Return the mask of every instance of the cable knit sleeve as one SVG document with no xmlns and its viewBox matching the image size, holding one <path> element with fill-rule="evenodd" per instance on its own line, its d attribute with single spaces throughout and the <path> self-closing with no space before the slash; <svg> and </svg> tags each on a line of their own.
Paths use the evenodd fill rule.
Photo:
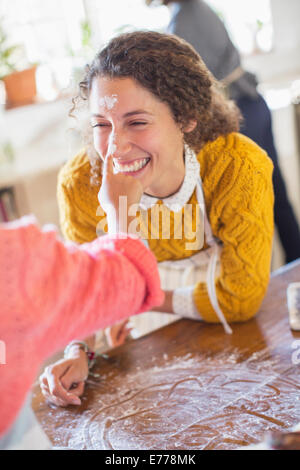
<svg viewBox="0 0 300 470">
<path fill-rule="evenodd" d="M 220 140 L 213 145 L 206 147 L 210 159 L 204 157 L 203 164 L 203 185 L 209 219 L 212 227 L 213 234 L 220 239 L 223 244 L 221 252 L 221 273 L 216 283 L 216 291 L 220 306 L 227 320 L 231 322 L 244 321 L 250 318 L 256 314 L 264 297 L 269 282 L 273 232 L 273 208 L 272 163 L 264 151 L 249 139 L 238 134 L 232 134 L 226 139 Z M 210 303 L 205 283 L 197 283 L 194 292 L 194 301 L 203 319 L 209 322 L 215 322 L 219 321 Z"/>
<path fill-rule="evenodd" d="M 102 235 L 107 231 L 105 215 L 98 203 L 98 193 L 100 186 L 91 185 L 91 169 L 89 159 L 83 150 L 61 168 L 58 179 L 57 194 L 60 218 L 60 226 L 63 234 L 66 239 L 78 243 L 83 243 L 93 241 L 97 236 Z"/>
</svg>

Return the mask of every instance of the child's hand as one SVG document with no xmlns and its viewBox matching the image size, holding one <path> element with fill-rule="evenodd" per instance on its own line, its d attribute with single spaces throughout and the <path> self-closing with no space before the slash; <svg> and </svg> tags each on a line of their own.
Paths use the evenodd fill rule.
<svg viewBox="0 0 300 470">
<path fill-rule="evenodd" d="M 110 327 L 105 329 L 105 335 L 109 346 L 112 347 L 116 347 L 122 345 L 125 341 L 129 334 L 131 330 L 132 329 L 127 327 L 129 319 L 117 323 Z"/>
<path fill-rule="evenodd" d="M 40 377 L 40 386 L 43 394 L 47 401 L 58 406 L 80 405 L 81 401 L 79 397 L 83 395 L 84 391 L 85 381 L 88 376 L 88 363 L 86 353 L 82 350 L 82 354 L 78 357 L 63 359 L 47 367 L 44 372 Z"/>
</svg>

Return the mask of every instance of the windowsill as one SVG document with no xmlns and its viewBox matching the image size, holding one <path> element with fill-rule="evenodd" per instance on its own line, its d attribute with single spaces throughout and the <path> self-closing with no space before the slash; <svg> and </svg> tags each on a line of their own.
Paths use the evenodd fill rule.
<svg viewBox="0 0 300 470">
<path fill-rule="evenodd" d="M 299 48 L 297 44 L 293 49 L 274 49 L 267 53 L 258 54 L 254 55 L 244 56 L 242 60 L 243 67 L 247 70 L 255 73 L 258 77 L 260 82 L 264 84 L 270 84 L 270 86 L 282 86 L 282 83 L 286 84 L 289 83 L 291 84 L 294 80 L 299 79 L 300 67 L 300 63 Z"/>
<path fill-rule="evenodd" d="M 65 161 L 79 151 L 82 146 L 79 134 L 74 128 L 75 124 L 68 115 L 72 104 L 70 94 L 64 94 L 54 101 L 38 101 L 31 105 L 23 106 L 10 109 L 0 114 L 1 139 L 0 145 L 7 143 L 11 144 L 14 156 L 12 164 L 0 164 L 0 186 L 10 186 L 23 179 L 35 174 L 42 173 L 53 170 L 60 167 Z"/>
<path fill-rule="evenodd" d="M 263 57 L 268 56 L 274 53 L 274 48 L 272 48 L 272 49 L 268 51 L 264 51 L 260 49 L 257 49 L 253 51 L 250 53 L 241 53 L 241 56 L 242 60 L 246 60 L 249 58 Z"/>
<path fill-rule="evenodd" d="M 48 100 L 42 97 L 38 96 L 36 98 L 33 102 L 12 106 L 6 107 L 6 105 L 3 105 L 3 113 L 14 111 L 20 109 L 29 109 L 35 106 L 47 105 L 47 104 L 51 105 L 51 104 L 64 101 L 71 100 L 72 98 L 76 93 L 77 92 L 73 92 L 70 91 L 66 92 L 62 92 L 56 97 L 54 99 Z"/>
</svg>

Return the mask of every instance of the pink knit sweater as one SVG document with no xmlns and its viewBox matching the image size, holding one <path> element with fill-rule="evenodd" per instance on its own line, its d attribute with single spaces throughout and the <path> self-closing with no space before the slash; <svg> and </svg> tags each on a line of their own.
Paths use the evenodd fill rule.
<svg viewBox="0 0 300 470">
<path fill-rule="evenodd" d="M 6 364 L 0 363 L 0 437 L 13 422 L 38 372 L 40 365 L 49 355 L 62 348 L 71 340 L 83 338 L 98 329 L 106 327 L 120 320 L 149 309 L 162 303 L 164 294 L 161 290 L 155 257 L 138 239 L 125 235 L 102 237 L 89 244 L 78 246 L 61 242 L 54 231 L 42 232 L 37 226 L 32 217 L 13 223 L 0 225 L 0 340 L 6 351 Z"/>
</svg>

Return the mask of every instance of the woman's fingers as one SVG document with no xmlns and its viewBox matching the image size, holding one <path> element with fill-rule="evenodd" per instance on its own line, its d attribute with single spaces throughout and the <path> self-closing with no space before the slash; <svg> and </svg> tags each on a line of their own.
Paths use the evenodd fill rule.
<svg viewBox="0 0 300 470">
<path fill-rule="evenodd" d="M 76 383 L 71 389 L 73 394 L 77 396 L 78 397 L 82 396 L 84 393 L 85 386 L 85 382 L 81 381 L 83 382 Z"/>
<path fill-rule="evenodd" d="M 74 394 L 67 391 L 61 383 L 58 373 L 53 373 L 53 368 L 49 367 L 45 369 L 45 374 L 47 379 L 47 383 L 49 390 L 50 395 L 56 399 L 62 400 L 63 403 L 67 404 L 80 405 L 81 403 L 80 399 Z"/>
<path fill-rule="evenodd" d="M 66 407 L 70 405 L 70 404 L 58 398 L 53 396 L 49 393 L 45 392 L 43 395 L 48 404 L 52 404 L 58 407 Z"/>
<path fill-rule="evenodd" d="M 125 340 L 129 333 L 130 333 L 131 329 L 126 327 L 130 319 L 126 319 L 121 322 L 119 322 L 110 327 L 105 330 L 106 337 L 109 345 L 111 347 L 115 347 L 119 346 L 124 343 Z"/>
<path fill-rule="evenodd" d="M 43 385 L 47 386 L 48 384 L 47 379 L 44 371 L 43 374 L 39 377 L 39 381 L 41 387 Z"/>
<path fill-rule="evenodd" d="M 59 406 L 63 407 L 68 406 L 69 403 L 66 402 L 58 398 L 51 395 L 48 386 L 42 383 L 40 386 L 41 390 L 42 393 L 47 402 L 48 402 L 57 406 Z"/>
<path fill-rule="evenodd" d="M 48 386 L 47 386 L 43 384 L 40 385 L 41 391 L 42 393 L 47 402 L 51 403 L 57 406 L 65 407 L 70 405 L 69 401 L 65 401 L 58 397 L 51 395 L 50 391 Z M 72 389 L 72 391 L 75 395 L 79 397 L 80 396 L 84 393 L 84 389 L 85 385 L 84 382 L 79 383 L 81 384 L 76 384 L 76 388 Z"/>
<path fill-rule="evenodd" d="M 61 382 L 64 388 L 68 391 L 69 396 L 70 400 L 71 398 L 75 400 L 79 397 L 84 394 L 85 381 L 69 382 L 70 381 L 66 382 L 64 380 L 62 377 Z M 78 404 L 80 404 L 79 401 L 80 401 L 79 399 Z"/>
<path fill-rule="evenodd" d="M 125 341 L 128 336 L 132 330 L 132 328 L 127 328 L 123 330 L 119 333 L 119 334 L 116 339 L 116 346 L 122 345 Z"/>
<path fill-rule="evenodd" d="M 127 319 L 117 324 L 116 337 L 116 341 L 117 341 L 119 345 L 124 343 L 124 342 L 132 329 L 133 328 L 128 328 L 127 326 L 129 322 L 129 319 Z"/>
<path fill-rule="evenodd" d="M 47 367 L 39 378 L 41 390 L 45 398 L 50 402 L 58 406 L 79 405 L 81 404 L 80 396 L 84 393 L 84 387 L 88 374 L 88 368 L 87 361 L 81 358 L 63 359 Z"/>
<path fill-rule="evenodd" d="M 86 362 L 85 368 L 80 361 L 77 361 L 75 366 L 75 363 L 67 370 L 63 376 L 61 376 L 60 381 L 65 390 L 67 390 L 69 394 L 75 394 L 75 390 L 77 390 L 77 386 L 82 383 L 84 384 L 88 376 L 88 367 Z"/>
<path fill-rule="evenodd" d="M 109 175 L 113 175 L 114 173 L 113 155 L 114 154 L 108 154 L 105 159 L 104 162 L 103 172 L 103 176 L 104 178 L 108 176 Z"/>
</svg>

